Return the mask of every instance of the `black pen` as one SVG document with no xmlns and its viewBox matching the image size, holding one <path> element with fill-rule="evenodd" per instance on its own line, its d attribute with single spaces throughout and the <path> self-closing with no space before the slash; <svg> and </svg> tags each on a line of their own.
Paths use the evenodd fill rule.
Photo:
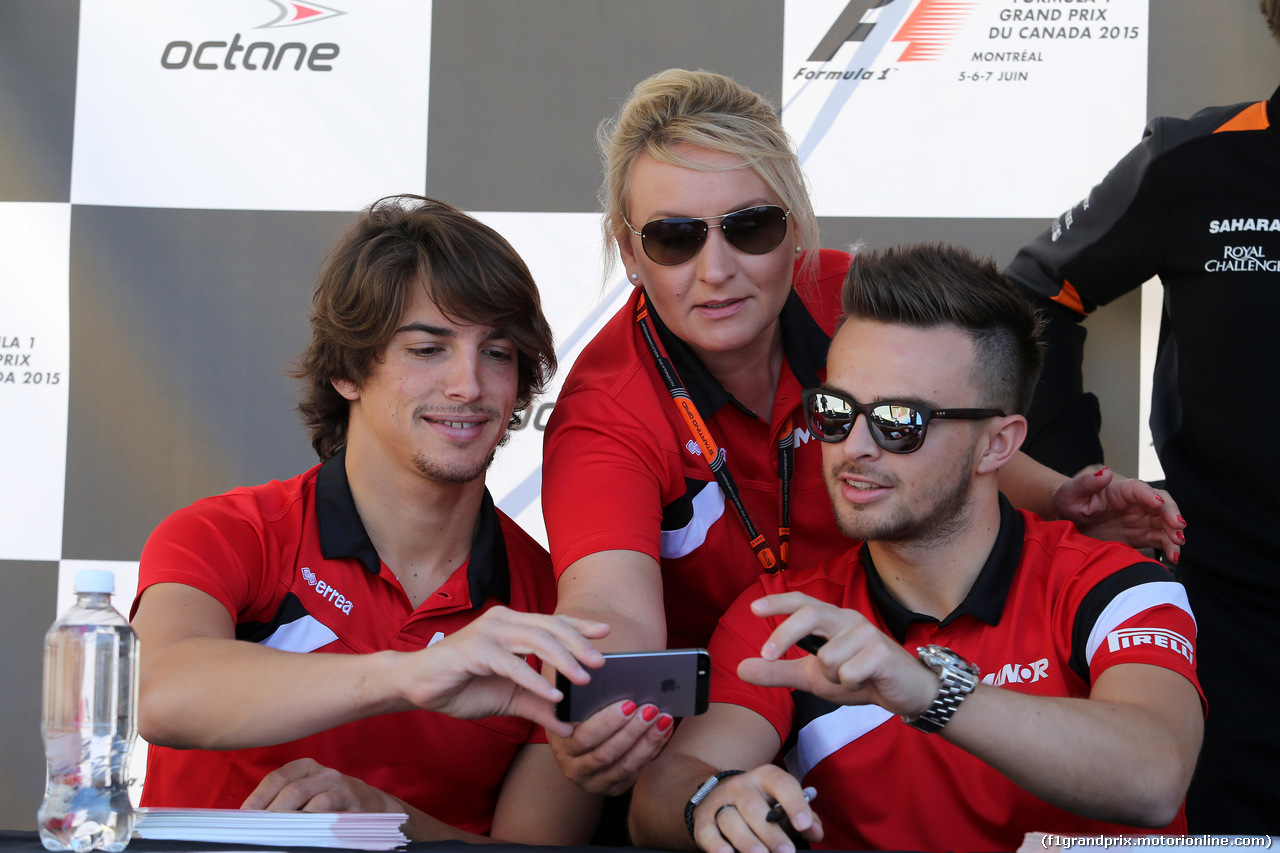
<svg viewBox="0 0 1280 853">
<path fill-rule="evenodd" d="M 783 821 L 787 816 L 784 808 L 779 804 L 775 804 L 769 811 L 766 816 L 766 822 L 777 823 Z M 812 787 L 805 787 L 802 792 L 807 802 L 811 802 L 816 796 L 816 789 Z"/>
</svg>

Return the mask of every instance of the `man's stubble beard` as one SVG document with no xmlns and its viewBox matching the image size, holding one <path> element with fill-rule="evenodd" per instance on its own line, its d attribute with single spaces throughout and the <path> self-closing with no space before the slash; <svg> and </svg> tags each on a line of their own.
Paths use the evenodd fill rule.
<svg viewBox="0 0 1280 853">
<path fill-rule="evenodd" d="M 857 471 L 857 466 L 847 465 L 833 472 L 828 481 L 828 488 L 832 498 L 837 524 L 842 533 L 850 539 L 865 541 L 882 542 L 911 547 L 928 547 L 955 537 L 968 528 L 971 517 L 966 511 L 972 488 L 971 474 L 976 452 L 971 447 L 962 465 L 952 468 L 956 472 L 949 482 L 940 483 L 933 491 L 934 499 L 928 511 L 921 515 L 912 515 L 910 507 L 902 506 L 890 517 L 879 521 L 866 517 L 868 511 L 861 506 L 847 503 L 839 495 L 838 474 L 850 470 Z"/>
<path fill-rule="evenodd" d="M 497 449 L 495 447 L 482 463 L 445 465 L 440 464 L 422 454 L 416 454 L 412 460 L 416 468 L 423 474 L 436 482 L 462 484 L 471 482 L 483 477 L 495 458 Z"/>
</svg>

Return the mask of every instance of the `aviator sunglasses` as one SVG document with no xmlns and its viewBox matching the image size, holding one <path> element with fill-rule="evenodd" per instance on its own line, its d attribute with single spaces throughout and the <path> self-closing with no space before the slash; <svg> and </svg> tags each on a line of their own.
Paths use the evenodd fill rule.
<svg viewBox="0 0 1280 853">
<path fill-rule="evenodd" d="M 623 221 L 631 232 L 641 237 L 645 254 L 657 264 L 668 266 L 681 264 L 694 257 L 705 243 L 712 221 L 719 220 L 718 226 L 731 246 L 745 253 L 758 255 L 768 253 L 777 247 L 786 236 L 789 211 L 777 205 L 761 205 L 713 217 L 675 217 L 658 219 L 647 222 L 637 231 L 624 216 Z"/>
<path fill-rule="evenodd" d="M 849 435 L 859 413 L 864 415 L 870 432 L 876 444 L 886 451 L 898 454 L 912 453 L 923 445 L 927 427 L 931 419 L 975 420 L 1005 416 L 1004 412 L 996 409 L 974 408 L 933 409 L 909 403 L 887 401 L 875 404 L 862 404 L 842 392 L 824 389 L 807 389 L 802 392 L 802 406 L 806 425 L 814 438 L 827 443 L 839 443 Z"/>
</svg>

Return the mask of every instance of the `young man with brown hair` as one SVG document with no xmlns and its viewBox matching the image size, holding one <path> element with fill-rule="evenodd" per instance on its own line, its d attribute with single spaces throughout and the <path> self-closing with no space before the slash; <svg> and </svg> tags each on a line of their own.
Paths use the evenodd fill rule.
<svg viewBox="0 0 1280 853">
<path fill-rule="evenodd" d="M 306 383 L 301 407 L 322 463 L 302 475 L 201 500 L 164 521 L 145 545 L 132 621 L 142 642 L 140 731 L 152 744 L 142 805 L 322 811 L 406 811 L 409 837 L 577 844 L 588 839 L 596 816 L 590 799 L 563 778 L 535 723 L 565 733 L 553 712 L 559 693 L 529 664 L 535 655 L 581 684 L 602 659 L 590 642 L 608 630 L 598 623 L 553 616 L 556 588 L 547 553 L 492 504 L 484 473 L 512 423 L 555 370 L 554 348 L 535 285 L 524 263 L 496 232 L 455 208 L 427 198 L 384 198 L 362 213 L 332 250 L 316 288 L 311 316 L 313 338 L 295 374 Z"/>
</svg>

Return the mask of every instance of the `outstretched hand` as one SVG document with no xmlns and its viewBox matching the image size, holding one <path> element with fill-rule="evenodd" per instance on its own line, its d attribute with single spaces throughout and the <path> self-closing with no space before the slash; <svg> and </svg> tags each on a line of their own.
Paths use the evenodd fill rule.
<svg viewBox="0 0 1280 853">
<path fill-rule="evenodd" d="M 895 714 L 915 715 L 926 710 L 938 692 L 938 677 L 858 612 L 834 606 L 798 592 L 769 595 L 752 602 L 752 613 L 761 617 L 788 615 L 763 644 L 760 657 L 742 660 L 737 673 L 745 682 L 768 686 L 784 686 L 802 690 L 829 701 L 846 705 L 875 704 Z M 810 633 L 828 639 L 817 653 L 797 659 L 783 659 L 786 650 Z"/>
<path fill-rule="evenodd" d="M 1154 488 L 1143 480 L 1119 476 L 1109 468 L 1102 468 L 1092 472 L 1086 471 L 1065 482 L 1053 492 L 1053 506 L 1058 518 L 1073 521 L 1083 533 L 1096 538 L 1123 542 L 1135 548 L 1152 548 L 1162 551 L 1174 564 L 1178 562 L 1181 547 L 1185 542 L 1184 530 L 1187 525 L 1169 492 Z"/>
<path fill-rule="evenodd" d="M 590 681 L 587 667 L 596 668 L 604 664 L 603 656 L 589 641 L 608 635 L 607 624 L 570 617 L 518 612 L 501 606 L 492 608 L 470 624 L 432 646 L 413 653 L 414 665 L 404 668 L 405 694 L 415 706 L 464 719 L 503 715 L 519 716 L 543 726 L 550 732 L 568 736 L 572 731 L 572 725 L 556 719 L 554 711 L 563 694 L 526 661 L 531 654 L 554 667 L 577 685 Z"/>
</svg>

